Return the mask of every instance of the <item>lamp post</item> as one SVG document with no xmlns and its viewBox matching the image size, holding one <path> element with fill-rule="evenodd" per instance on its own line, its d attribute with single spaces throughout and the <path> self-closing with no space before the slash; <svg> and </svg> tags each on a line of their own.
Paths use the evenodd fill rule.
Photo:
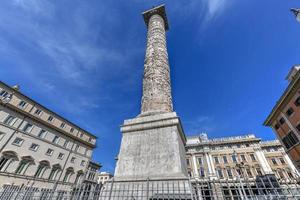
<svg viewBox="0 0 300 200">
<path fill-rule="evenodd" d="M 297 21 L 300 22 L 300 9 L 298 8 L 292 8 L 289 10 L 293 13 L 294 13 L 295 16 Z"/>
</svg>

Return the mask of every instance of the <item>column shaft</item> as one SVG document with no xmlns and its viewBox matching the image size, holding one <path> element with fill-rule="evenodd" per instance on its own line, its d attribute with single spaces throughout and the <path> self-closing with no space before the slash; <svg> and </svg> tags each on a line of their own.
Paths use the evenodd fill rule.
<svg viewBox="0 0 300 200">
<path fill-rule="evenodd" d="M 165 25 L 164 19 L 160 15 L 156 14 L 150 17 L 148 26 L 147 43 L 146 53 L 144 65 L 143 90 L 141 113 L 144 114 L 171 112 L 173 111 L 172 99 L 171 94 L 170 71 L 166 44 Z"/>
</svg>

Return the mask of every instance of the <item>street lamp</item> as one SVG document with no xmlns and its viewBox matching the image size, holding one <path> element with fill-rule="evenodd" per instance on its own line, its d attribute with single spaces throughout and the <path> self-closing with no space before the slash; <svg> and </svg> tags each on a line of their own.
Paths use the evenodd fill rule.
<svg viewBox="0 0 300 200">
<path fill-rule="evenodd" d="M 297 21 L 300 22 L 300 9 L 298 8 L 292 8 L 290 9 L 292 13 L 294 13 L 295 16 Z"/>
</svg>

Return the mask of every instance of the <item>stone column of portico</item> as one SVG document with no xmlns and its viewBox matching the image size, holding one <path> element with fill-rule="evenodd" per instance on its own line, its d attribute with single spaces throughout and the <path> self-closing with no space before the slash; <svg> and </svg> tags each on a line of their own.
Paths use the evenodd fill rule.
<svg viewBox="0 0 300 200">
<path fill-rule="evenodd" d="M 259 163 L 263 170 L 265 174 L 274 174 L 274 173 L 271 168 L 263 152 L 262 153 L 262 149 L 260 147 L 256 147 L 254 148 L 255 154 L 256 156 L 259 162 Z"/>
<path fill-rule="evenodd" d="M 198 167 L 196 158 L 195 154 L 192 154 L 192 158 L 193 168 L 195 178 L 198 178 L 199 176 Z"/>
<path fill-rule="evenodd" d="M 208 174 L 209 178 L 213 179 L 218 177 L 215 176 L 217 175 L 216 174 L 215 168 L 212 157 L 209 153 L 210 152 L 206 152 L 204 153 L 208 168 Z"/>
</svg>

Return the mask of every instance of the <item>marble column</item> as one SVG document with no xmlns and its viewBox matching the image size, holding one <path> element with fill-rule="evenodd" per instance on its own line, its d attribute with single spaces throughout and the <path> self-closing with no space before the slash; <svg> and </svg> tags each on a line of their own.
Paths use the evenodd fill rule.
<svg viewBox="0 0 300 200">
<path fill-rule="evenodd" d="M 198 167 L 196 157 L 193 153 L 192 155 L 192 157 L 193 169 L 195 178 L 199 177 Z"/>
<path fill-rule="evenodd" d="M 147 44 L 144 65 L 143 88 L 143 92 L 141 110 L 142 115 L 168 112 L 172 112 L 173 108 L 171 92 L 170 73 L 170 69 L 169 65 L 167 49 L 166 44 L 166 33 L 167 21 L 162 17 L 165 16 L 158 13 L 149 17 L 149 20 L 146 16 L 148 29 L 147 38 Z"/>
</svg>

